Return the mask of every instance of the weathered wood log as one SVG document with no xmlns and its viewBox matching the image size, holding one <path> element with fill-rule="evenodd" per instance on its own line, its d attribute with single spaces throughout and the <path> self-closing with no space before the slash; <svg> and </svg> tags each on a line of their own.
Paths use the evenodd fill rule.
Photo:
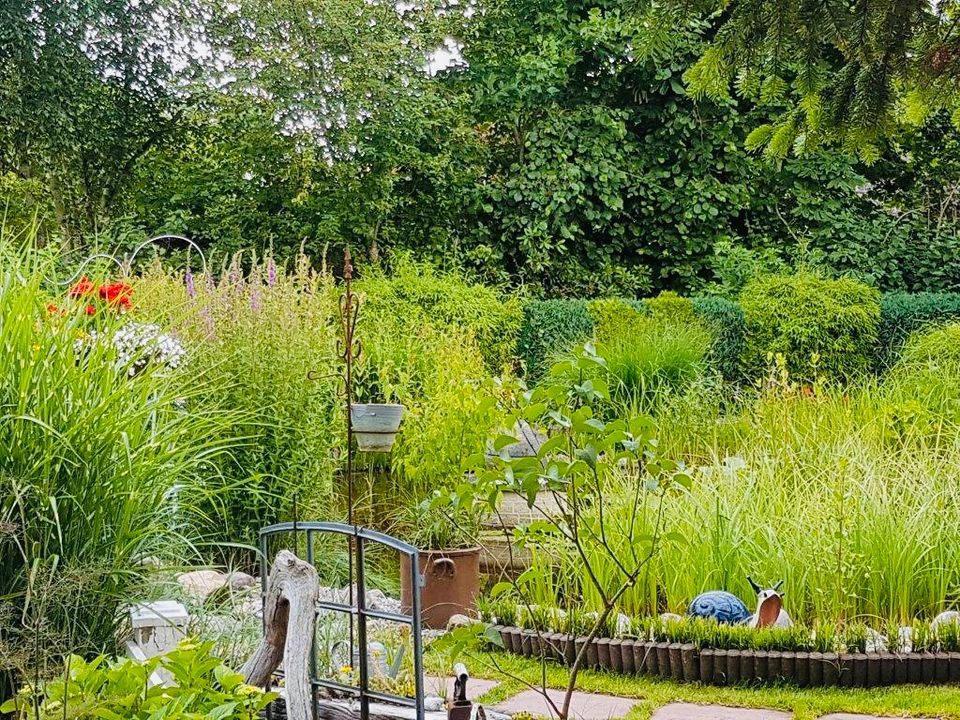
<svg viewBox="0 0 960 720">
<path fill-rule="evenodd" d="M 260 645 L 241 670 L 247 683 L 256 686 L 265 686 L 282 660 L 286 682 L 286 708 L 288 720 L 311 720 L 313 716 L 310 671 L 311 646 L 314 633 L 316 606 L 319 590 L 319 579 L 314 567 L 287 550 L 281 550 L 276 556 L 268 581 L 264 610 L 265 636 Z"/>
</svg>

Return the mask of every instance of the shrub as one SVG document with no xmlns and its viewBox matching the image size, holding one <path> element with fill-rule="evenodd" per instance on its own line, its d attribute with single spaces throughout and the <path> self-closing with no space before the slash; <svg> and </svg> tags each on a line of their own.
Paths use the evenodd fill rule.
<svg viewBox="0 0 960 720">
<path fill-rule="evenodd" d="M 875 366 L 881 370 L 886 369 L 895 363 L 898 352 L 911 334 L 927 325 L 960 319 L 960 293 L 935 293 L 923 292 L 914 294 L 908 293 L 889 293 L 884 295 L 881 301 L 881 316 L 878 332 L 878 342 L 875 354 Z"/>
<path fill-rule="evenodd" d="M 605 343 L 627 339 L 642 331 L 645 321 L 646 309 L 642 304 L 614 298 L 604 298 L 589 301 L 588 310 L 593 322 L 594 336 L 598 342 Z"/>
<path fill-rule="evenodd" d="M 882 380 L 887 401 L 886 416 L 892 434 L 901 439 L 910 434 L 926 437 L 929 441 L 939 443 L 941 439 L 953 443 L 953 433 L 943 436 L 944 424 L 960 422 L 960 322 L 916 331 L 903 346 L 899 360 Z"/>
<path fill-rule="evenodd" d="M 217 388 L 203 398 L 205 406 L 230 408 L 234 413 L 234 425 L 226 433 L 249 439 L 205 479 L 215 498 L 205 513 L 217 520 L 205 527 L 210 541 L 253 542 L 262 526 L 291 517 L 295 499 L 299 515 L 321 513 L 330 507 L 335 461 L 332 450 L 341 443 L 343 416 L 338 395 L 336 339 L 338 328 L 336 299 L 331 276 L 312 272 L 303 257 L 289 272 L 275 267 L 270 259 L 254 264 L 249 274 L 240 273 L 238 258 L 217 278 L 211 275 L 189 279 L 154 268 L 144 277 L 144 290 L 137 302 L 142 312 L 155 314 L 174 326 L 197 350 L 193 368 L 218 376 Z M 307 379 L 312 370 L 322 377 Z"/>
<path fill-rule="evenodd" d="M 201 401 L 218 390 L 197 366 L 177 372 L 151 363 L 135 371 L 134 358 L 124 365 L 112 344 L 90 340 L 91 319 L 84 313 L 85 300 L 52 312 L 49 301 L 63 305 L 60 295 L 45 299 L 41 280 L 52 268 L 31 266 L 32 259 L 9 261 L 0 274 L 0 326 L 3 330 L 4 350 L 0 355 L 0 505 L 0 596 L 12 603 L 12 611 L 0 625 L 0 657 L 15 666 L 35 666 L 66 652 L 101 652 L 115 647 L 119 605 L 142 578 L 138 558 L 148 556 L 182 560 L 188 550 L 183 519 L 202 495 L 201 478 L 211 471 L 218 453 L 236 443 L 228 431 L 232 417 Z M 93 318 L 101 337 L 127 324 L 128 318 L 104 311 Z"/>
<path fill-rule="evenodd" d="M 743 380 L 744 374 L 742 362 L 745 346 L 745 321 L 743 309 L 735 302 L 719 297 L 702 297 L 692 299 L 693 304 L 698 316 L 711 334 L 712 340 L 709 355 L 710 362 L 728 382 L 737 382 Z"/>
<path fill-rule="evenodd" d="M 591 336 L 594 330 L 594 323 L 590 314 L 587 301 L 576 299 L 534 301 L 526 304 L 523 309 L 523 320 L 518 338 L 517 354 L 526 371 L 527 379 L 536 380 L 549 368 L 552 359 L 557 353 L 570 350 Z"/>
<path fill-rule="evenodd" d="M 693 301 L 688 298 L 683 297 L 671 291 L 664 291 L 657 296 L 643 301 L 645 307 L 652 317 L 659 320 L 677 323 L 698 323 L 699 319 Z"/>
<path fill-rule="evenodd" d="M 122 718 L 126 720 L 155 720 L 181 718 L 216 718 L 220 720 L 248 720 L 260 716 L 261 711 L 279 695 L 245 684 L 242 675 L 230 669 L 211 655 L 213 642 L 199 644 L 183 642 L 175 650 L 140 663 L 126 658 L 112 659 L 102 656 L 88 662 L 77 656 L 71 657 L 62 676 L 38 686 L 24 686 L 15 698 L 0 706 L 0 712 L 11 713 L 14 718 L 26 720 L 58 720 L 64 718 Z M 149 685 L 149 676 L 159 668 L 169 672 L 174 682 L 170 685 Z"/>
<path fill-rule="evenodd" d="M 744 315 L 747 335 L 744 356 L 745 367 L 752 376 L 760 377 L 769 364 L 769 356 L 781 353 L 785 358 L 791 375 L 802 381 L 811 382 L 819 378 L 830 380 L 853 377 L 870 368 L 870 354 L 876 343 L 880 312 L 880 296 L 877 290 L 852 279 L 823 279 L 805 271 L 791 276 L 773 276 L 752 281 L 745 287 L 740 300 Z"/>
<path fill-rule="evenodd" d="M 395 320 L 409 332 L 423 326 L 453 326 L 472 335 L 490 372 L 497 373 L 512 362 L 522 318 L 522 301 L 516 293 L 507 294 L 495 288 L 469 282 L 457 272 L 441 271 L 427 263 L 416 263 L 408 255 L 391 257 L 391 272 L 387 274 L 374 270 L 365 271 L 364 278 L 356 283 L 356 290 L 364 296 L 363 319 L 369 322 L 381 322 L 388 318 Z"/>
</svg>

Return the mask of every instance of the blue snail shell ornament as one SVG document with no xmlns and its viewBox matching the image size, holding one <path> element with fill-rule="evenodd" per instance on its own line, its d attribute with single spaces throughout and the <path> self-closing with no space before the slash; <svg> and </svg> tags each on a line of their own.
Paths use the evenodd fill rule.
<svg viewBox="0 0 960 720">
<path fill-rule="evenodd" d="M 718 590 L 705 592 L 697 596 L 690 604 L 687 611 L 688 616 L 717 620 L 717 622 L 729 624 L 744 624 L 753 628 L 776 627 L 791 627 L 793 623 L 789 615 L 782 607 L 784 594 L 781 590 L 783 580 L 768 588 L 762 587 L 747 577 L 750 586 L 757 594 L 757 610 L 751 614 L 744 603 L 737 597 L 729 592 Z"/>
<path fill-rule="evenodd" d="M 692 617 L 709 618 L 725 624 L 742 624 L 751 617 L 751 613 L 743 602 L 737 596 L 725 591 L 716 590 L 702 593 L 693 599 L 688 608 L 687 614 Z"/>
</svg>

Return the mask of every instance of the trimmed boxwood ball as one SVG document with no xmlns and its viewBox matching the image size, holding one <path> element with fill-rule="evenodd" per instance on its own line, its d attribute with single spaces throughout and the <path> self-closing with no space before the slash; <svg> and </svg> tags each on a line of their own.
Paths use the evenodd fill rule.
<svg viewBox="0 0 960 720">
<path fill-rule="evenodd" d="M 867 372 L 871 366 L 871 353 L 876 345 L 880 314 L 880 293 L 876 289 L 850 278 L 824 279 L 807 271 L 788 276 L 771 276 L 753 280 L 745 287 L 740 299 L 746 325 L 745 367 L 752 378 L 762 378 L 769 370 L 771 356 L 782 354 L 792 378 L 802 382 L 849 379 Z"/>
</svg>

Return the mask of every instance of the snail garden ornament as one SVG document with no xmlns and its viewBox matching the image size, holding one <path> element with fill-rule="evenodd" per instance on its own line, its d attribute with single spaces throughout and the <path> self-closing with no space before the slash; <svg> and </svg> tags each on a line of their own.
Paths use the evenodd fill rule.
<svg viewBox="0 0 960 720">
<path fill-rule="evenodd" d="M 757 595 L 757 605 L 755 613 L 751 614 L 746 606 L 737 596 L 725 591 L 708 591 L 697 596 L 689 605 L 687 615 L 692 617 L 709 618 L 725 624 L 743 624 L 754 628 L 773 627 L 790 627 L 794 624 L 782 605 L 783 594 L 780 590 L 784 581 L 780 581 L 770 588 L 762 588 L 749 577 L 748 581 Z"/>
</svg>

